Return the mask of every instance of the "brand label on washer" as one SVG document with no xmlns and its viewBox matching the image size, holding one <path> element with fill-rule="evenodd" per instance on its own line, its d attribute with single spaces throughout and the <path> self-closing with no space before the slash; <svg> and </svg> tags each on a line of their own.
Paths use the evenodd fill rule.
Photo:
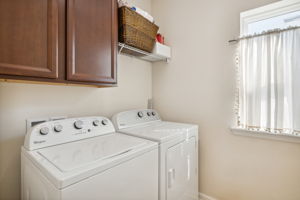
<svg viewBox="0 0 300 200">
<path fill-rule="evenodd" d="M 43 140 L 39 141 L 34 141 L 33 143 L 35 144 L 39 144 L 47 142 L 45 141 L 47 140 Z"/>
<path fill-rule="evenodd" d="M 86 130 L 82 130 L 78 132 L 73 134 L 73 135 L 77 135 L 86 134 L 89 132 L 91 132 Z"/>
</svg>

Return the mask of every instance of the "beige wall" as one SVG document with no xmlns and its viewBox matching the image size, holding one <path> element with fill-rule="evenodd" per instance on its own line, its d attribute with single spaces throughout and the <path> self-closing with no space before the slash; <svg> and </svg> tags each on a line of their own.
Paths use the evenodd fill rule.
<svg viewBox="0 0 300 200">
<path fill-rule="evenodd" d="M 234 78 L 234 66 L 233 62 L 234 46 L 228 45 L 227 41 L 239 35 L 239 12 L 267 4 L 275 0 L 172 0 L 153 0 L 152 12 L 159 23 L 162 33 L 166 36 L 166 40 L 173 48 L 173 57 L 170 64 L 155 64 L 153 70 L 153 90 L 154 106 L 162 115 L 164 119 L 197 123 L 200 127 L 200 191 L 204 193 L 222 200 L 300 200 L 300 144 L 296 144 L 234 135 L 228 130 L 232 105 Z"/>
<path fill-rule="evenodd" d="M 153 70 L 150 63 L 123 56 L 119 60 L 119 88 L 94 88 L 63 86 L 54 86 L 10 83 L 0 83 L 0 200 L 19 199 L 20 181 L 20 147 L 23 142 L 25 131 L 25 119 L 38 117 L 66 115 L 71 116 L 99 115 L 110 116 L 117 111 L 147 106 L 147 99 L 151 98 L 153 89 L 154 105 L 165 119 L 178 121 L 198 123 L 200 127 L 200 191 L 207 194 L 223 200 L 300 200 L 300 145 L 232 135 L 228 130 L 228 122 L 230 118 L 234 79 L 233 60 L 234 47 L 227 44 L 227 40 L 238 35 L 239 27 L 239 12 L 271 2 L 275 0 L 253 0 L 249 1 L 231 0 L 224 1 L 210 0 L 152 0 L 152 10 L 157 19 L 166 38 L 173 48 L 173 58 L 170 64 L 155 64 Z M 150 0 L 134 0 L 134 4 L 151 12 Z"/>
<path fill-rule="evenodd" d="M 32 118 L 67 115 L 68 117 L 78 116 L 101 115 L 110 117 L 114 113 L 128 109 L 147 108 L 147 100 L 152 97 L 152 68 L 151 63 L 146 62 L 125 56 L 119 56 L 118 75 L 118 87 L 112 88 L 93 88 L 85 87 L 63 86 L 36 85 L 32 84 L 6 83 L 0 83 L 0 200 L 16 200 L 20 199 L 20 148 L 23 143 L 26 126 L 25 119 Z M 151 12 L 151 4 L 150 0 L 136 0 L 131 2 Z"/>
</svg>

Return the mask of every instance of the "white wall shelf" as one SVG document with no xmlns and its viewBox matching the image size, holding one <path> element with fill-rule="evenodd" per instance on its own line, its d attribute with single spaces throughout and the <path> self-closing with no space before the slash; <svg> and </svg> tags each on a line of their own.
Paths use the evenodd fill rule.
<svg viewBox="0 0 300 200">
<path fill-rule="evenodd" d="M 118 44 L 119 48 L 119 53 L 122 54 L 126 55 L 151 62 L 157 62 L 161 61 L 166 62 L 168 63 L 170 60 L 170 58 L 155 54 L 146 52 L 146 51 L 141 50 L 137 48 L 127 45 L 123 43 L 120 43 Z"/>
</svg>

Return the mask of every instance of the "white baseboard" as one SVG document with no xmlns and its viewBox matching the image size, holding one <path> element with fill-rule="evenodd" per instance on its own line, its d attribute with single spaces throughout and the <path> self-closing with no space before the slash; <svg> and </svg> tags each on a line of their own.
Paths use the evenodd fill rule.
<svg viewBox="0 0 300 200">
<path fill-rule="evenodd" d="M 199 193 L 199 200 L 217 200 L 217 199 L 202 193 Z"/>
</svg>

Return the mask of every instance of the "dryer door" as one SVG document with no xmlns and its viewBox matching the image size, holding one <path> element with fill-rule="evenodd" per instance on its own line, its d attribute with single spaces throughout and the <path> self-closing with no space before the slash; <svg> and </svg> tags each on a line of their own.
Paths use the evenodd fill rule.
<svg viewBox="0 0 300 200">
<path fill-rule="evenodd" d="M 196 139 L 193 137 L 188 140 L 171 147 L 167 150 L 166 159 L 166 169 L 167 187 L 166 185 L 167 191 L 167 200 L 191 200 L 197 197 L 198 175 L 197 170 L 197 150 Z"/>
<path fill-rule="evenodd" d="M 184 150 L 184 142 L 182 142 L 172 147 L 167 150 L 166 166 L 167 186 L 166 185 L 167 191 L 167 200 L 179 200 L 183 199 L 184 192 L 186 188 L 187 182 L 187 176 L 186 172 L 187 172 L 186 158 Z"/>
</svg>

